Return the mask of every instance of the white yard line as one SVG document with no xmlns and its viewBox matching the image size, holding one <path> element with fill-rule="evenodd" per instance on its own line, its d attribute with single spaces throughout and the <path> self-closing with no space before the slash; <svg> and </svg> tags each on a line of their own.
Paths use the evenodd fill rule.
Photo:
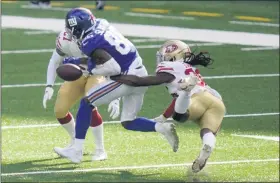
<svg viewBox="0 0 280 183">
<path fill-rule="evenodd" d="M 131 39 L 130 38 L 131 42 L 136 43 L 141 43 L 146 42 L 144 43 L 149 42 L 153 42 L 166 41 L 166 39 L 158 38 L 147 38 L 149 39 L 144 38 L 142 39 Z"/>
<path fill-rule="evenodd" d="M 187 44 L 192 47 L 193 46 L 219 46 L 224 44 L 221 43 L 189 43 L 191 44 Z M 163 45 L 140 45 L 142 46 L 137 46 L 136 45 L 137 49 L 141 49 L 154 48 L 159 48 Z"/>
<path fill-rule="evenodd" d="M 12 173 L 2 173 L 1 176 L 12 176 L 31 175 L 45 174 L 64 173 L 69 173 L 86 172 L 103 171 L 122 170 L 142 169 L 159 168 L 175 167 L 190 166 L 193 164 L 191 163 L 184 163 L 182 164 L 164 164 L 152 165 L 132 166 L 111 167 L 97 168 L 86 169 L 82 169 L 76 170 L 78 169 L 70 170 L 61 170 L 41 171 L 22 172 Z M 233 164 L 252 163 L 260 163 L 265 162 L 263 163 L 272 162 L 277 162 L 280 160 L 275 158 L 276 159 L 267 159 L 247 160 L 236 160 L 228 161 L 212 162 L 208 162 L 207 165 L 218 165 Z"/>
<path fill-rule="evenodd" d="M 272 50 L 279 49 L 279 47 L 252 47 L 248 48 L 241 48 L 241 51 L 253 51 L 268 50 Z"/>
<path fill-rule="evenodd" d="M 34 128 L 51 127 L 56 127 L 61 125 L 59 124 L 44 124 L 42 125 L 25 125 L 9 126 L 2 126 L 2 130 L 9 129 L 15 129 L 30 128 Z M 268 116 L 279 115 L 279 113 L 275 113 L 277 112 L 273 113 L 261 113 L 245 114 L 234 114 L 226 115 L 225 118 L 230 118 L 245 117 L 249 117 L 264 116 Z M 104 121 L 104 124 L 115 124 L 120 123 L 120 121 Z M 167 120 L 172 121 L 172 119 L 170 118 Z"/>
<path fill-rule="evenodd" d="M 46 86 L 46 83 L 38 83 L 34 84 L 21 84 L 7 85 L 2 85 L 1 88 L 11 88 L 26 87 L 33 87 Z M 56 83 L 53 85 L 57 86 L 63 84 L 61 83 Z"/>
<path fill-rule="evenodd" d="M 1 51 L 1 54 L 23 54 L 36 53 L 40 53 L 53 52 L 54 48 L 52 49 L 38 49 L 22 50 L 7 50 Z M 187 45 L 192 46 L 217 46 L 222 45 L 224 44 L 218 43 L 191 43 Z M 159 48 L 163 45 L 140 45 L 135 47 L 138 49 L 142 49 L 153 48 Z"/>
<path fill-rule="evenodd" d="M 219 79 L 234 78 L 249 78 L 264 77 L 275 77 L 280 76 L 280 74 L 278 73 L 276 74 L 257 74 L 241 75 L 232 75 L 216 76 L 208 76 L 202 77 L 205 79 Z"/>
<path fill-rule="evenodd" d="M 267 77 L 275 77 L 280 76 L 280 74 L 251 74 L 247 75 L 230 75 L 214 76 L 205 76 L 204 79 L 222 79 L 239 78 L 250 78 Z M 10 88 L 27 87 L 38 87 L 47 85 L 44 83 L 34 83 L 32 84 L 18 84 L 6 85 L 2 85 L 1 88 Z M 53 85 L 58 86 L 56 85 L 60 85 L 63 83 L 56 83 Z"/>
<path fill-rule="evenodd" d="M 27 9 L 31 9 L 46 10 L 50 10 L 59 11 L 63 11 L 67 12 L 68 11 L 72 9 L 70 8 L 57 7 L 43 8 L 45 9 L 42 8 L 34 7 L 26 5 L 22 5 L 21 8 Z"/>
<path fill-rule="evenodd" d="M 53 52 L 54 50 L 54 48 L 50 49 L 44 49 L 28 50 L 15 50 L 5 51 L 1 51 L 1 54 L 21 54 L 36 53 L 40 53 Z"/>
<path fill-rule="evenodd" d="M 166 26 L 150 25 L 135 24 L 119 23 L 111 23 L 125 36 L 151 38 L 176 39 L 193 41 L 206 42 L 211 42 L 229 44 L 245 45 L 256 46 L 274 46 L 279 47 L 279 34 L 273 34 L 253 33 L 245 32 L 227 31 L 207 29 L 196 29 L 177 27 Z M 35 30 L 43 30 L 60 31 L 64 29 L 65 19 L 44 18 L 40 18 L 17 16 L 11 16 L 3 15 L 1 18 L 2 28 L 13 28 Z"/>
<path fill-rule="evenodd" d="M 196 18 L 192 17 L 182 16 L 178 16 L 162 15 L 157 14 L 141 13 L 125 12 L 126 17 L 127 16 L 142 17 L 152 18 L 163 19 L 171 19 L 175 20 L 173 19 L 182 20 L 193 20 Z"/>
<path fill-rule="evenodd" d="M 243 21 L 229 21 L 230 24 L 234 24 L 247 25 L 253 25 L 262 26 L 275 27 L 279 27 L 279 24 L 267 23 L 261 22 L 257 22 Z"/>
<path fill-rule="evenodd" d="M 278 117 L 280 113 L 279 112 L 275 112 L 273 113 L 259 113 L 245 114 L 240 114 L 226 115 L 225 117 L 231 118 L 240 117 L 249 117 L 264 116 L 269 116 L 278 115 Z"/>
<path fill-rule="evenodd" d="M 240 137 L 249 138 L 260 139 L 265 140 L 278 141 L 279 143 L 279 137 L 266 136 L 254 135 L 247 135 L 235 134 L 231 134 L 232 136 L 236 136 Z"/>
<path fill-rule="evenodd" d="M 45 30 L 47 31 L 24 31 L 24 34 L 29 35 L 34 35 L 49 34 L 54 34 L 59 32 L 53 31 L 49 31 Z"/>
</svg>

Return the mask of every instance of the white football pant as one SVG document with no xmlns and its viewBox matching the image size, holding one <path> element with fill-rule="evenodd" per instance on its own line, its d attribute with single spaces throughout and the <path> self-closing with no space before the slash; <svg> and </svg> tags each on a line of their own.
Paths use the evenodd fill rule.
<svg viewBox="0 0 280 183">
<path fill-rule="evenodd" d="M 143 102 L 144 95 L 148 88 L 149 87 L 134 87 L 130 86 L 120 83 L 114 81 L 109 78 L 107 81 L 93 87 L 87 92 L 86 96 L 91 104 L 96 107 L 104 104 L 108 104 L 112 101 L 122 96 L 123 104 L 121 116 L 121 121 L 129 121 L 135 119 L 142 106 Z M 137 57 L 131 65 L 129 69 L 127 74 L 131 75 L 142 76 L 146 76 L 148 75 L 147 71 L 145 67 L 142 63 L 141 57 Z"/>
</svg>

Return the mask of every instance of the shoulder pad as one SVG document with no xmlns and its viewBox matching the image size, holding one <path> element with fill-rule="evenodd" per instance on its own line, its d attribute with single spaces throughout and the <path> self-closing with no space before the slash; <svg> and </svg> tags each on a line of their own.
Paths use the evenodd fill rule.
<svg viewBox="0 0 280 183">
<path fill-rule="evenodd" d="M 94 32 L 92 33 L 91 33 L 84 38 L 81 44 L 81 49 L 83 53 L 90 57 L 92 55 L 90 55 L 97 47 L 98 49 L 99 43 L 99 41 L 102 37 L 103 36 L 97 33 L 99 32 Z"/>
<path fill-rule="evenodd" d="M 103 24 L 109 24 L 109 22 L 105 19 L 100 18 L 96 20 Z"/>
<path fill-rule="evenodd" d="M 156 72 L 160 72 L 169 71 L 167 70 L 171 71 L 175 69 L 173 68 L 171 63 L 169 62 L 162 62 L 160 63 L 159 63 L 156 69 Z"/>
<path fill-rule="evenodd" d="M 61 31 L 57 37 L 56 42 L 56 48 L 62 52 L 66 54 L 67 54 L 68 46 L 69 48 L 69 43 L 72 42 L 72 39 L 70 35 L 65 31 Z"/>
<path fill-rule="evenodd" d="M 160 72 L 166 70 L 173 70 L 173 68 L 171 64 L 169 63 L 171 62 L 160 62 L 157 67 L 156 70 L 156 72 Z"/>
</svg>

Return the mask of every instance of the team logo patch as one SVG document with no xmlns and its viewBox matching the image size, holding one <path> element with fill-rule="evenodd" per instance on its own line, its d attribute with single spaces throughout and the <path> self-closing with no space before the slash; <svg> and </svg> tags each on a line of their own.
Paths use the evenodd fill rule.
<svg viewBox="0 0 280 183">
<path fill-rule="evenodd" d="M 71 17 L 73 18 L 68 19 L 68 24 L 69 22 L 70 27 L 76 26 L 77 24 L 76 18 L 75 17 Z"/>
<path fill-rule="evenodd" d="M 165 50 L 165 53 L 171 53 L 176 50 L 177 50 L 178 46 L 176 45 L 168 45 Z"/>
</svg>

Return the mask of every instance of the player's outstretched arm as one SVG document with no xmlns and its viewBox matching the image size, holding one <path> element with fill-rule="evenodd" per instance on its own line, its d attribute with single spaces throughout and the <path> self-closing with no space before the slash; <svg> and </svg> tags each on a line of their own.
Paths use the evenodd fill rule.
<svg viewBox="0 0 280 183">
<path fill-rule="evenodd" d="M 47 100 L 50 100 L 52 97 L 54 92 L 52 87 L 53 87 L 56 77 L 56 70 L 61 62 L 62 62 L 64 55 L 61 51 L 57 49 L 55 50 L 54 50 L 51 58 L 48 65 L 47 72 L 47 79 L 45 91 L 43 99 L 43 107 L 46 108 L 47 106 Z"/>
<path fill-rule="evenodd" d="M 132 86 L 137 87 L 146 86 L 159 85 L 164 83 L 168 83 L 172 82 L 175 78 L 176 77 L 171 74 L 161 72 L 163 73 L 156 73 L 158 74 L 154 76 L 138 77 L 140 76 L 131 75 L 127 75 L 111 76 L 111 79 L 116 81 L 122 83 Z"/>
<path fill-rule="evenodd" d="M 95 61 L 96 65 L 97 66 L 93 69 L 91 71 L 92 74 L 107 76 L 119 75 L 121 73 L 121 69 L 119 65 L 113 57 L 103 49 L 95 49 L 91 55 L 91 59 Z"/>
</svg>

